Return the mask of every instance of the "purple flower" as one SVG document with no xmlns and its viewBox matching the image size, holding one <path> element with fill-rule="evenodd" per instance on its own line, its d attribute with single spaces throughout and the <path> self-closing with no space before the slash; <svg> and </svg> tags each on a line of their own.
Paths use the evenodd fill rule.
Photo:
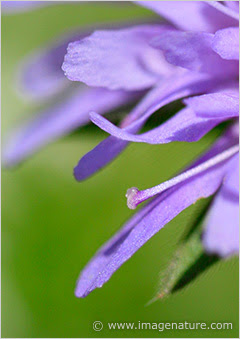
<svg viewBox="0 0 240 339">
<path fill-rule="evenodd" d="M 31 58 L 23 69 L 21 77 L 25 90 L 34 98 L 42 99 L 68 89 L 70 94 L 63 102 L 41 113 L 38 117 L 19 129 L 10 140 L 4 156 L 6 165 L 12 165 L 22 160 L 45 144 L 90 121 L 111 135 L 80 160 L 74 170 L 75 178 L 80 181 L 90 176 L 118 156 L 131 141 L 158 144 L 180 141 L 190 142 L 197 141 L 217 125 L 225 121 L 231 121 L 232 125 L 210 150 L 187 169 L 174 178 L 150 188 L 142 190 L 133 187 L 127 191 L 127 199 L 128 207 L 133 209 L 142 202 L 152 198 L 143 208 L 138 211 L 108 243 L 103 246 L 83 271 L 79 279 L 76 290 L 76 296 L 84 297 L 96 288 L 108 281 L 112 274 L 158 231 L 183 210 L 200 199 L 216 194 L 206 220 L 206 226 L 203 236 L 203 244 L 207 252 L 216 254 L 222 258 L 238 252 L 238 225 L 236 215 L 238 211 L 238 130 L 237 126 L 239 98 L 238 86 L 239 58 L 238 8 L 235 2 L 169 1 L 136 1 L 139 5 L 144 6 L 156 12 L 166 19 L 165 23 L 153 23 L 103 30 L 96 30 L 91 34 L 87 32 L 73 33 Z M 138 133 L 151 115 L 162 107 L 182 98 L 185 107 L 172 117 L 162 124 L 145 133 Z M 101 115 L 123 104 L 139 100 L 130 113 L 116 126 Z M 78 82 L 74 91 L 60 69 L 67 46 L 67 50 L 62 67 L 67 79 Z"/>
<path fill-rule="evenodd" d="M 76 167 L 74 173 L 77 180 L 82 180 L 94 173 L 118 155 L 130 141 L 158 144 L 174 141 L 197 141 L 210 130 L 223 121 L 237 119 L 239 102 L 238 85 L 238 63 L 239 55 L 238 16 L 235 5 L 217 3 L 195 2 L 172 2 L 142 1 L 138 4 L 151 8 L 176 26 L 144 25 L 119 30 L 97 31 L 84 39 L 69 44 L 63 67 L 64 72 L 70 80 L 83 82 L 90 86 L 99 86 L 110 89 L 127 90 L 150 89 L 129 115 L 124 119 L 119 128 L 94 111 L 89 116 L 93 122 L 111 136 L 82 158 Z M 180 212 L 200 199 L 208 197 L 217 192 L 212 207 L 208 213 L 206 229 L 203 236 L 203 243 L 206 251 L 223 257 L 236 254 L 239 248 L 238 235 L 238 148 L 238 128 L 235 124 L 210 150 L 186 170 L 174 178 L 151 188 L 140 190 L 134 187 L 129 189 L 126 194 L 128 207 L 134 209 L 142 202 L 152 198 L 116 235 L 101 248 L 80 275 L 76 290 L 76 296 L 84 297 L 97 287 L 101 287 L 122 264 L 127 260 L 149 239 Z M 173 101 L 184 97 L 189 97 L 184 100 L 185 108 L 161 125 L 145 133 L 137 134 L 147 120 L 156 110 Z M 175 68 L 169 68 L 168 76 L 162 82 L 162 72 L 165 67 L 160 61 L 162 57 Z M 229 222 L 231 226 L 227 229 Z"/>
<path fill-rule="evenodd" d="M 44 100 L 54 97 L 57 101 L 55 105 L 41 111 L 31 119 L 26 121 L 22 126 L 17 126 L 13 132 L 6 138 L 3 154 L 3 163 L 7 166 L 12 166 L 27 158 L 46 144 L 89 122 L 89 112 L 95 111 L 99 114 L 103 114 L 142 97 L 148 88 L 152 88 L 123 122 L 121 126 L 129 126 L 130 130 L 136 133 L 150 115 L 160 107 L 174 100 L 197 93 L 214 90 L 214 86 L 219 84 L 217 77 L 212 77 L 207 74 L 192 74 L 179 67 L 173 66 L 166 61 L 162 52 L 149 43 L 161 34 L 168 34 L 169 28 L 162 25 L 143 25 L 112 31 L 98 31 L 88 38 L 92 30 L 70 32 L 27 58 L 22 67 L 18 77 L 23 94 L 33 100 Z M 77 180 L 82 180 L 90 175 L 110 161 L 116 156 L 127 146 L 128 142 L 110 137 L 82 159 L 74 172 Z M 204 3 L 196 5 L 191 3 L 187 5 L 182 2 L 186 9 L 193 11 L 192 15 L 198 15 L 198 29 L 214 31 L 218 28 L 236 24 L 236 20 Z M 61 66 L 68 43 L 75 40 L 79 41 L 70 45 L 64 68 L 69 75 L 73 72 L 71 54 L 80 55 L 74 50 L 81 46 L 80 58 L 85 59 L 81 61 L 77 71 L 90 78 L 84 81 L 94 87 L 87 87 L 82 84 L 72 88 L 71 83 L 64 76 Z M 5 8 L 10 6 L 14 11 L 20 7 L 25 10 L 37 6 L 38 2 L 25 1 L 21 2 L 3 2 L 1 6 Z M 95 39 L 102 34 L 106 37 L 99 40 L 103 46 L 94 45 L 92 55 L 88 48 L 88 41 Z M 205 18 L 206 11 L 208 16 L 213 15 L 217 18 L 213 23 Z M 215 54 L 220 70 L 222 59 Z M 99 51 L 108 55 L 102 57 L 94 53 Z M 109 47 L 110 51 L 114 48 L 114 56 L 107 52 Z M 129 123 L 135 120 L 138 126 L 133 126 Z M 112 44 L 113 38 L 117 41 L 117 47 Z M 173 15 L 172 21 L 176 24 L 176 16 Z M 161 10 L 168 10 L 165 3 Z M 192 23 L 190 29 L 197 29 Z M 143 115 L 141 122 L 136 119 Z M 236 67 L 236 62 L 228 67 Z M 62 99 L 55 98 L 58 93 Z M 178 12 L 178 3 L 174 7 Z M 45 2 L 44 4 L 52 4 L 52 2 Z M 170 7 L 170 13 L 175 13 Z M 200 15 L 203 10 L 205 15 Z M 106 58 L 110 55 L 110 61 Z M 148 1 L 147 6 L 152 3 Z M 90 62 L 94 63 L 92 68 Z M 215 120 L 212 125 L 216 124 Z"/>
<path fill-rule="evenodd" d="M 116 157 L 127 145 L 129 141 L 134 141 L 154 143 L 163 143 L 173 141 L 196 141 L 215 126 L 228 118 L 223 116 L 212 118 L 206 118 L 195 114 L 191 108 L 180 112 L 165 124 L 145 134 L 136 135 L 150 115 L 163 106 L 175 100 L 196 94 L 213 93 L 221 93 L 227 91 L 227 95 L 236 95 L 238 87 L 238 60 L 232 56 L 233 50 L 238 51 L 238 26 L 237 13 L 230 8 L 217 3 L 217 8 L 206 2 L 177 2 L 141 1 L 140 4 L 151 8 L 168 19 L 179 28 L 184 29 L 188 22 L 188 31 L 176 30 L 174 26 L 152 25 L 145 25 L 127 28 L 120 30 L 97 31 L 88 37 L 70 44 L 63 65 L 63 69 L 67 77 L 71 80 L 84 82 L 91 86 L 95 85 L 110 89 L 132 90 L 150 88 L 147 93 L 118 128 L 92 114 L 91 120 L 112 135 L 83 157 L 75 168 L 74 172 L 76 180 L 83 180 L 94 173 Z M 169 68 L 166 76 L 162 79 L 161 74 L 165 67 L 162 62 L 163 58 L 176 67 Z M 234 32 L 233 38 L 235 44 L 228 45 L 228 37 L 229 31 Z M 223 50 L 229 55 L 226 59 L 222 57 Z"/>
</svg>

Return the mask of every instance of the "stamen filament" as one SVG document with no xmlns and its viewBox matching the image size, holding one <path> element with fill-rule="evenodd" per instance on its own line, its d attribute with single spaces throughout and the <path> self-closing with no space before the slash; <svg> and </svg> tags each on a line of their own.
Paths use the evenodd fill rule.
<svg viewBox="0 0 240 339">
<path fill-rule="evenodd" d="M 235 154 L 239 151 L 239 145 L 235 145 L 210 159 L 197 166 L 186 171 L 177 176 L 158 185 L 148 189 L 140 191 L 135 187 L 128 189 L 126 194 L 127 200 L 127 204 L 130 209 L 136 209 L 137 205 L 146 200 L 186 180 L 201 173 L 206 170 L 226 160 Z"/>
</svg>

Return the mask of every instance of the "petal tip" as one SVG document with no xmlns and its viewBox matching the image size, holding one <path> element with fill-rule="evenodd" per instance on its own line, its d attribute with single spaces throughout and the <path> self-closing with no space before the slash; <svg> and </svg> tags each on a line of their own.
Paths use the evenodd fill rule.
<svg viewBox="0 0 240 339">
<path fill-rule="evenodd" d="M 76 181 L 80 181 L 79 182 L 85 179 L 86 176 L 82 175 L 82 173 L 79 169 L 79 162 L 78 165 L 75 166 L 73 170 L 73 175 Z"/>
</svg>

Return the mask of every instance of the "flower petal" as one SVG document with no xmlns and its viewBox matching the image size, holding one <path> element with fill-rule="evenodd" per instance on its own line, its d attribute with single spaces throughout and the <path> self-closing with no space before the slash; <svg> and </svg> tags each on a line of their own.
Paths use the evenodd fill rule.
<svg viewBox="0 0 240 339">
<path fill-rule="evenodd" d="M 199 140 L 203 136 L 218 124 L 224 120 L 224 116 L 222 119 L 212 119 L 199 117 L 195 114 L 193 110 L 189 108 L 184 108 L 169 120 L 157 127 L 145 133 L 137 135 L 133 133 L 129 132 L 125 129 L 119 128 L 100 115 L 95 113 L 91 113 L 90 117 L 92 122 L 105 131 L 113 136 L 122 140 L 136 142 L 142 142 L 152 144 L 158 144 L 167 143 L 175 141 L 182 141 L 191 142 Z"/>
<path fill-rule="evenodd" d="M 226 6 L 230 8 L 236 12 L 239 13 L 239 1 L 226 1 L 224 2 Z"/>
<path fill-rule="evenodd" d="M 239 157 L 235 157 L 231 162 L 232 162 L 229 172 L 220 190 L 215 198 L 209 214 L 205 232 L 203 238 L 203 243 L 208 253 L 217 254 L 222 257 L 226 257 L 238 253 L 239 249 Z"/>
<path fill-rule="evenodd" d="M 23 95 L 33 99 L 44 99 L 50 97 L 71 85 L 71 82 L 65 77 L 61 68 L 65 53 L 69 42 L 85 37 L 89 34 L 89 30 L 83 32 L 76 31 L 60 37 L 49 44 L 49 47 L 45 47 L 24 59 L 20 68 L 18 78 L 20 93 L 23 91 Z"/>
<path fill-rule="evenodd" d="M 183 100 L 185 104 L 192 108 L 192 109 L 199 117 L 208 118 L 223 118 L 223 119 L 227 118 L 238 117 L 239 115 L 239 95 L 235 91 L 231 93 L 216 93 L 206 94 L 201 96 L 197 96 Z"/>
<path fill-rule="evenodd" d="M 229 160 L 209 169 L 204 172 L 181 183 L 159 195 L 132 217 L 115 236 L 106 243 L 98 252 L 82 272 L 78 281 L 75 293 L 77 297 L 85 297 L 96 288 L 100 287 L 109 280 L 113 273 L 153 236 L 171 220 L 182 211 L 199 199 L 207 197 L 215 193 L 219 187 L 228 169 Z M 229 139 L 225 139 L 217 143 L 213 149 L 200 159 L 198 163 L 205 161 L 213 156 L 219 151 L 224 149 L 232 143 Z"/>
<path fill-rule="evenodd" d="M 105 113 L 135 98 L 134 93 L 129 93 L 121 91 L 112 91 L 104 89 L 94 88 L 88 88 L 84 89 L 80 88 L 75 91 L 72 95 L 58 104 L 42 112 L 35 118 L 33 118 L 10 135 L 4 149 L 3 156 L 3 162 L 5 166 L 13 166 L 27 157 L 36 151 L 44 145 L 68 133 L 76 128 L 89 122 L 89 112 L 95 108 L 99 109 L 101 113 Z"/>
<path fill-rule="evenodd" d="M 218 11 L 230 17 L 231 18 L 235 19 L 237 23 L 239 20 L 239 13 L 235 10 L 233 10 L 232 6 L 226 6 L 226 4 L 225 2 L 217 1 L 208 1 L 208 5 L 213 7 L 214 8 Z"/>
<path fill-rule="evenodd" d="M 231 60 L 239 60 L 239 27 L 231 27 L 229 28 L 223 29 L 216 32 L 213 39 L 212 44 L 212 49 L 217 53 L 224 59 Z"/>
<path fill-rule="evenodd" d="M 57 3 L 54 1 L 1 1 L 1 9 L 4 14 L 9 14 L 27 11 L 30 10 L 40 7 L 48 5 L 53 3 Z"/>
<path fill-rule="evenodd" d="M 231 170 L 230 168 L 228 176 L 225 181 L 223 185 L 226 190 L 236 196 L 239 196 L 239 184 L 238 186 L 239 180 L 239 163 L 237 158 L 236 160 L 232 161 Z"/>
<path fill-rule="evenodd" d="M 150 115 L 163 106 L 182 97 L 201 92 L 211 90 L 212 87 L 216 86 L 216 81 L 200 74 L 196 74 L 182 70 L 180 70 L 179 74 L 169 78 L 164 83 L 153 89 L 146 95 L 127 117 L 125 120 L 126 132 L 135 134 L 143 125 Z M 74 169 L 74 175 L 76 179 L 80 181 L 85 179 L 97 171 L 115 158 L 122 151 L 127 147 L 128 142 L 113 137 L 109 137 L 84 156 Z"/>
<path fill-rule="evenodd" d="M 74 169 L 74 176 L 77 181 L 82 181 L 94 174 L 102 168 L 112 161 L 127 147 L 128 143 L 127 141 L 124 141 L 111 136 L 101 142 L 94 148 L 89 152 L 82 157 Z"/>
<path fill-rule="evenodd" d="M 214 32 L 218 29 L 231 26 L 232 24 L 236 24 L 236 21 L 225 14 L 210 6 L 206 2 L 202 1 L 134 1 L 142 6 L 146 7 L 154 11 L 171 22 L 179 28 L 184 30 Z"/>
<path fill-rule="evenodd" d="M 95 86 L 106 87 L 110 89 L 115 89 L 136 90 L 145 89 L 155 84 L 157 80 L 172 71 L 172 67 L 166 63 L 161 52 L 155 50 L 149 45 L 149 41 L 156 35 L 164 33 L 165 27 L 157 25 L 142 25 L 118 30 L 96 31 L 87 38 L 69 44 L 66 56 L 62 67 L 69 80 L 76 81 L 81 81 L 90 86 Z"/>
<path fill-rule="evenodd" d="M 208 73 L 218 76 L 224 76 L 225 79 L 231 76 L 238 74 L 238 62 L 234 61 L 228 61 L 221 58 L 218 54 L 213 51 L 212 47 L 214 36 L 213 34 L 201 32 L 184 32 L 169 30 L 151 40 L 151 45 L 163 51 L 168 62 L 174 65 L 189 69 L 193 71 Z"/>
</svg>

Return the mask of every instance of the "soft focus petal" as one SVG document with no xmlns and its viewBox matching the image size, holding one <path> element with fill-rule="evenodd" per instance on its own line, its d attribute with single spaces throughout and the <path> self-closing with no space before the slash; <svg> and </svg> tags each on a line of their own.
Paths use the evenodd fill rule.
<svg viewBox="0 0 240 339">
<path fill-rule="evenodd" d="M 101 113 L 105 113 L 113 109 L 134 99 L 135 98 L 134 93 L 130 94 L 122 91 L 112 91 L 96 88 L 87 89 L 79 89 L 69 97 L 60 103 L 46 110 L 20 127 L 9 137 L 3 152 L 3 162 L 5 166 L 11 166 L 16 164 L 24 159 L 44 145 L 56 139 L 89 122 L 89 112 L 95 108 L 99 109 Z"/>
<path fill-rule="evenodd" d="M 213 7 L 214 8 L 218 11 L 222 13 L 235 20 L 235 23 L 239 21 L 239 13 L 235 10 L 232 9 L 232 6 L 226 6 L 224 1 L 207 1 L 208 5 Z"/>
<path fill-rule="evenodd" d="M 224 1 L 225 5 L 227 6 L 238 13 L 239 13 L 239 1 Z"/>
<path fill-rule="evenodd" d="M 152 40 L 151 45 L 163 51 L 168 62 L 174 65 L 189 69 L 193 71 L 201 72 L 224 76 L 226 78 L 235 74 L 238 75 L 238 63 L 234 61 L 228 61 L 223 59 L 216 53 L 212 50 L 212 46 L 214 35 L 209 33 L 195 32 L 183 32 L 170 30 L 162 34 Z"/>
<path fill-rule="evenodd" d="M 240 160 L 236 158 L 236 159 L 232 161 L 232 164 L 228 174 L 228 176 L 224 182 L 223 186 L 227 191 L 232 193 L 232 197 L 233 196 L 239 195 L 239 164 L 238 160 Z"/>
<path fill-rule="evenodd" d="M 69 42 L 83 37 L 89 34 L 89 30 L 85 32 L 74 32 L 52 42 L 49 46 L 42 49 L 27 57 L 23 62 L 18 75 L 18 80 L 20 91 L 23 91 L 23 95 L 35 99 L 45 99 L 55 94 L 64 89 L 71 84 L 68 79 L 66 79 L 61 68 L 65 53 Z"/>
<path fill-rule="evenodd" d="M 48 1 L 42 0 L 44 1 L 1 1 L 1 9 L 4 14 L 14 14 L 32 10 L 41 7 L 52 5 L 62 4 L 77 3 L 79 4 L 85 1 Z"/>
<path fill-rule="evenodd" d="M 96 31 L 90 36 L 82 40 L 69 44 L 66 56 L 62 67 L 69 80 L 83 82 L 90 86 L 97 86 L 113 89 L 138 90 L 147 88 L 155 84 L 158 79 L 167 74 L 172 70 L 171 66 L 167 64 L 161 52 L 156 50 L 149 45 L 149 41 L 156 35 L 164 33 L 165 28 L 157 25 L 142 25 L 118 30 Z"/>
<path fill-rule="evenodd" d="M 77 297 L 85 297 L 96 288 L 100 287 L 109 280 L 113 273 L 139 249 L 143 245 L 155 234 L 183 210 L 201 198 L 204 198 L 214 194 L 219 187 L 227 171 L 229 161 L 225 161 L 198 175 L 189 179 L 158 196 L 132 217 L 115 236 L 102 247 L 82 272 L 78 281 L 75 293 Z M 218 152 L 224 149 L 233 142 L 228 139 L 224 139 L 219 143 L 198 162 L 205 161 L 213 156 Z"/>
<path fill-rule="evenodd" d="M 236 24 L 236 20 L 230 17 L 214 8 L 210 6 L 206 2 L 202 1 L 135 1 L 140 5 L 148 8 L 154 11 L 171 22 L 179 28 L 184 30 L 195 31 L 203 31 L 210 32 L 214 33 L 218 29 L 231 26 L 232 24 Z"/>
<path fill-rule="evenodd" d="M 20 93 L 32 99 L 46 99 L 59 92 L 73 84 L 64 75 L 62 69 L 62 65 L 68 44 L 72 41 L 82 39 L 92 33 L 93 29 L 90 27 L 85 29 L 73 31 L 61 36 L 50 43 L 48 47 L 41 48 L 33 54 L 24 59 L 20 68 L 18 78 Z"/>
<path fill-rule="evenodd" d="M 1 1 L 1 9 L 4 14 L 8 14 L 27 11 L 32 9 L 51 4 L 56 3 L 55 1 Z"/>
<path fill-rule="evenodd" d="M 212 43 L 212 47 L 214 51 L 220 55 L 223 59 L 232 60 L 239 60 L 239 27 L 230 27 L 232 28 L 228 28 L 217 31 L 214 36 Z"/>
<path fill-rule="evenodd" d="M 23 61 L 23 65 L 20 70 L 19 78 L 20 84 L 20 89 L 22 88 L 25 94 L 34 99 L 38 99 L 50 97 L 71 84 L 65 77 L 61 68 L 65 53 L 69 42 L 87 36 L 91 30 L 72 32 L 54 40 L 46 49 L 46 47 L 36 52 L 32 55 L 28 57 Z"/>
<path fill-rule="evenodd" d="M 226 93 L 216 93 L 206 94 L 201 96 L 197 96 L 190 98 L 184 100 L 185 104 L 191 107 L 196 113 L 199 117 L 208 118 L 230 118 L 239 116 L 239 96 L 238 92 Z"/>
<path fill-rule="evenodd" d="M 206 230 L 203 237 L 203 242 L 207 252 L 225 257 L 230 255 L 237 254 L 239 250 L 239 157 L 235 157 L 233 160 L 227 176 L 220 190 L 215 198 L 207 220 Z"/>
<path fill-rule="evenodd" d="M 153 89 L 147 94 L 133 110 L 125 120 L 126 131 L 134 134 L 138 132 L 150 115 L 163 106 L 171 102 L 180 98 L 205 91 L 211 90 L 212 87 L 216 86 L 215 80 L 208 79 L 208 77 L 198 74 L 187 72 L 186 73 L 181 71 L 180 73 L 171 78 L 167 79 L 164 83 Z M 85 179 L 97 171 L 115 158 L 128 144 L 128 142 L 112 137 L 109 137 L 84 156 L 74 169 L 74 175 L 76 179 L 80 181 Z"/>
<path fill-rule="evenodd" d="M 124 129 L 119 128 L 98 114 L 92 112 L 90 116 L 92 122 L 105 131 L 113 136 L 122 140 L 136 142 L 142 142 L 152 144 L 158 144 L 167 143 L 175 141 L 182 141 L 191 142 L 199 140 L 203 136 L 218 124 L 224 120 L 222 119 L 211 119 L 199 117 L 195 114 L 193 110 L 189 108 L 185 108 L 164 123 L 148 132 L 141 134 L 137 135 L 128 131 Z"/>
</svg>

